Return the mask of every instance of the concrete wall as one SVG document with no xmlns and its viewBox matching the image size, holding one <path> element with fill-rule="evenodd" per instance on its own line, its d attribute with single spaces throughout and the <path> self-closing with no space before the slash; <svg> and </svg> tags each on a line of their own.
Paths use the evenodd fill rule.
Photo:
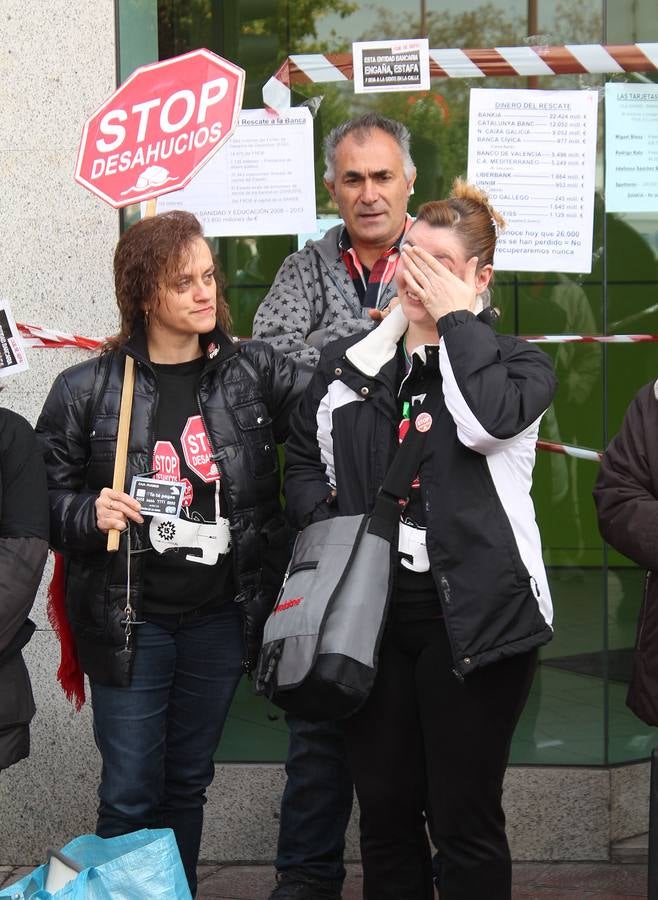
<svg viewBox="0 0 658 900">
<path fill-rule="evenodd" d="M 117 329 L 111 281 L 111 256 L 118 234 L 118 214 L 72 181 L 81 124 L 115 87 L 114 8 L 113 0 L 3 0 L 0 123 L 0 296 L 10 300 L 17 321 L 90 336 L 103 336 Z M 33 615 L 39 627 L 25 654 L 32 673 L 38 711 L 33 724 L 31 757 L 0 775 L 0 865 L 37 864 L 49 845 L 59 846 L 77 834 L 93 829 L 100 762 L 92 738 L 89 706 L 77 715 L 64 698 L 55 680 L 59 647 L 47 624 L 43 589 Z M 512 849 L 516 859 L 607 859 L 609 843 L 647 830 L 648 764 L 611 769 L 514 767 L 507 775 L 506 800 Z M 232 765 L 219 767 L 209 798 L 202 854 L 204 860 L 268 860 L 274 858 L 283 773 L 281 765 Z M 78 350 L 31 350 L 29 373 L 5 380 L 1 401 L 34 422 L 56 372 L 88 355 Z M 358 856 L 357 828 L 353 819 L 348 838 L 348 856 Z"/>
<path fill-rule="evenodd" d="M 649 763 L 639 763 L 612 768 L 514 766 L 506 774 L 504 800 L 512 856 L 517 860 L 608 860 L 612 843 L 646 832 L 648 824 Z M 249 765 L 219 766 L 209 797 L 201 856 L 205 861 L 269 861 L 275 856 L 279 801 L 284 781 L 281 766 Z M 349 859 L 358 859 L 358 812 L 356 808 L 348 831 L 346 854 Z"/>
<path fill-rule="evenodd" d="M 16 321 L 89 336 L 102 336 L 117 330 L 111 279 L 112 252 L 119 233 L 118 213 L 76 184 L 72 177 L 83 121 L 115 88 L 114 0 L 2 0 L 0 75 L 0 296 L 10 301 Z M 29 863 L 43 858 L 45 848 L 92 827 L 98 761 L 91 733 L 89 710 L 76 716 L 55 682 L 59 646 L 46 623 L 43 585 L 33 616 L 39 627 L 26 652 L 38 708 L 32 733 L 33 751 L 29 759 L 0 774 L 0 860 Z M 34 423 L 56 372 L 88 356 L 74 349 L 29 350 L 29 372 L 3 380 L 0 402 Z"/>
</svg>

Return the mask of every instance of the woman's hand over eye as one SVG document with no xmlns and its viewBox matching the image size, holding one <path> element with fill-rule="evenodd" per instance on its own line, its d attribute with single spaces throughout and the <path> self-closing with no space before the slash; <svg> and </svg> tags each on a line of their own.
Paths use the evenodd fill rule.
<svg viewBox="0 0 658 900">
<path fill-rule="evenodd" d="M 477 295 L 475 280 L 478 258 L 473 257 L 467 261 L 463 280 L 452 272 L 422 247 L 405 244 L 401 249 L 404 254 L 405 270 L 402 276 L 407 290 L 416 295 L 423 304 L 435 322 L 450 312 L 464 309 L 473 311 Z"/>
</svg>

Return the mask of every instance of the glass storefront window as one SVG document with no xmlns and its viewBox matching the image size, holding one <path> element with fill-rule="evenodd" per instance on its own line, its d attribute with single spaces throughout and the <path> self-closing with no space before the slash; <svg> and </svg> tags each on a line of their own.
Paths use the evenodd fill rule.
<svg viewBox="0 0 658 900">
<path fill-rule="evenodd" d="M 616 43 L 658 40 L 658 22 L 652 0 L 488 0 L 464 0 L 458 7 L 450 0 L 359 2 L 347 0 L 118 0 L 121 74 L 124 79 L 135 65 L 205 46 L 241 65 L 248 72 L 244 108 L 262 107 L 261 87 L 290 53 L 349 52 L 352 41 L 426 35 L 432 48 L 486 48 L 504 46 Z M 646 758 L 658 739 L 624 705 L 643 578 L 640 570 L 602 544 L 591 495 L 597 464 L 541 450 L 536 461 L 534 495 L 555 607 L 555 639 L 541 652 L 541 665 L 511 750 L 514 764 L 606 764 Z M 573 334 L 658 334 L 658 211 L 635 216 L 605 212 L 603 193 L 604 87 L 606 80 L 645 82 L 657 77 L 623 72 L 612 76 L 588 74 L 527 78 L 433 79 L 431 92 L 355 95 L 351 83 L 293 85 L 292 104 L 321 97 L 314 122 L 318 214 L 336 213 L 322 181 L 321 140 L 337 122 L 371 109 L 404 121 L 410 129 L 418 176 L 410 210 L 447 192 L 454 177 L 466 173 L 469 93 L 472 87 L 560 89 L 596 88 L 600 95 L 592 272 L 579 274 L 497 272 L 494 303 L 502 312 L 499 329 L 520 335 Z M 615 432 L 635 390 L 658 375 L 654 343 L 588 344 L 545 344 L 561 381 L 556 400 L 542 424 L 543 440 L 601 449 Z M 252 237 L 214 240 L 227 277 L 236 334 L 249 336 L 253 316 L 284 257 L 296 249 L 296 236 Z M 254 697 L 246 680 L 239 691 L 219 756 L 225 760 L 280 760 L 285 754 L 286 732 L 281 713 Z M 134 41 L 138 28 L 152 37 L 140 46 Z"/>
</svg>

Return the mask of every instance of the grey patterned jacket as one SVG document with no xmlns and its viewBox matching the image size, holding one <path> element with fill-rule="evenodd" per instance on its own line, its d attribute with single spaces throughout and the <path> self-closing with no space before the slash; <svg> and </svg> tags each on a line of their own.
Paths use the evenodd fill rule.
<svg viewBox="0 0 658 900">
<path fill-rule="evenodd" d="M 270 289 L 258 308 L 253 325 L 253 337 L 264 340 L 294 360 L 313 366 L 317 364 L 321 349 L 332 340 L 370 330 L 374 323 L 362 305 L 341 256 L 338 244 L 343 226 L 337 225 L 330 229 L 320 241 L 307 241 L 305 247 L 287 257 L 282 264 Z M 382 287 L 379 308 L 385 308 L 395 293 L 394 281 Z"/>
</svg>

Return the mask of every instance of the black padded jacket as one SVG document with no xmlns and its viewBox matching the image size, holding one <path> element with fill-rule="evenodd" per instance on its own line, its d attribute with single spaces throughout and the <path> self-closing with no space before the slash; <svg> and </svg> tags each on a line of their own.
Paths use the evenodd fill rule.
<svg viewBox="0 0 658 900">
<path fill-rule="evenodd" d="M 106 552 L 106 536 L 96 526 L 95 501 L 101 489 L 112 484 L 125 354 L 131 354 L 136 363 L 134 395 L 124 490 L 128 491 L 133 476 L 151 470 L 159 382 L 149 361 L 144 332 L 137 332 L 120 351 L 107 353 L 66 370 L 56 378 L 35 428 L 44 449 L 50 499 L 51 546 L 66 557 L 66 606 L 82 670 L 101 684 L 128 685 L 134 651 L 132 636 L 126 639 L 125 615 L 128 572 L 127 531 L 123 531 L 118 553 Z M 272 606 L 288 559 L 289 533 L 280 507 L 280 475 L 277 446 L 287 436 L 289 416 L 308 380 L 309 374 L 262 342 L 236 343 L 218 329 L 201 338 L 206 360 L 197 391 L 198 406 L 220 475 L 231 529 L 236 603 L 240 604 L 243 626 L 245 671 L 254 666 L 264 621 Z M 148 546 L 147 525 L 130 525 L 130 596 L 136 619 L 141 617 L 144 551 Z"/>
</svg>

